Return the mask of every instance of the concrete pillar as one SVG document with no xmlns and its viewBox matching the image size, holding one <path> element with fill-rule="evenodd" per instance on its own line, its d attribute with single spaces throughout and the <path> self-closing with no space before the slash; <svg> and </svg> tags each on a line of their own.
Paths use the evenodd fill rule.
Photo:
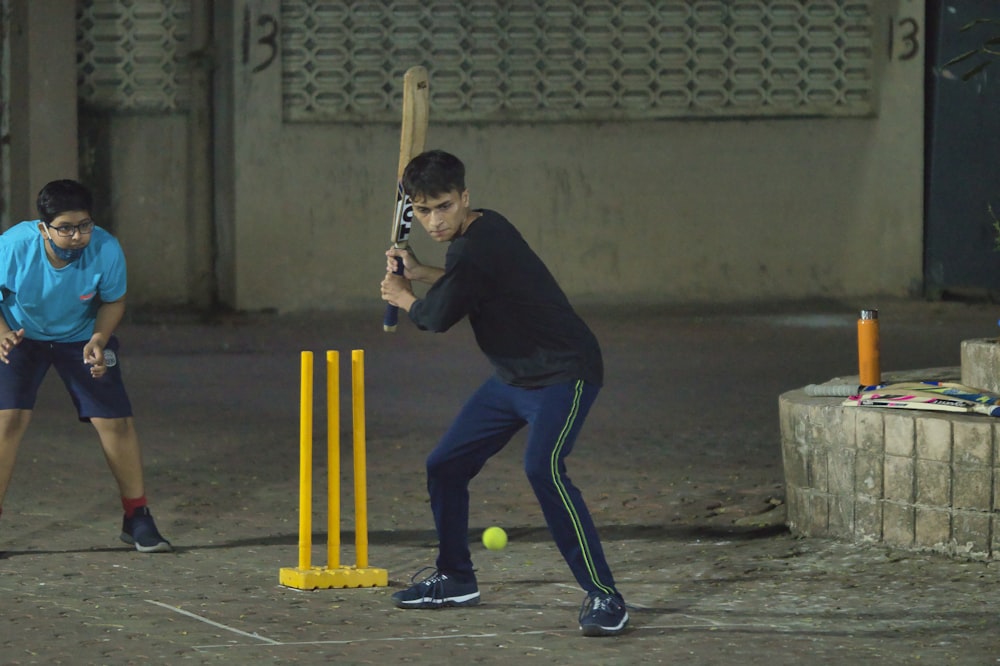
<svg viewBox="0 0 1000 666">
<path fill-rule="evenodd" d="M 49 181 L 60 178 L 78 178 L 78 168 L 75 0 L 8 0 L 4 4 L 8 7 L 10 58 L 7 64 L 9 68 L 9 163 L 3 167 L 10 175 L 10 186 L 7 224 L 15 224 L 23 219 L 36 219 L 35 199 L 39 190 Z"/>
</svg>

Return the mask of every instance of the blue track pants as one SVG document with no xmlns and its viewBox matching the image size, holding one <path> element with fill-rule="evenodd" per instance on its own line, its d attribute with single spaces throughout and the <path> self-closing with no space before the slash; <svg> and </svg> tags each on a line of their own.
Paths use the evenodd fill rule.
<svg viewBox="0 0 1000 666">
<path fill-rule="evenodd" d="M 525 470 L 556 544 L 582 588 L 588 592 L 616 593 L 614 582 L 592 519 L 580 492 L 568 477 L 565 464 L 590 408 L 599 393 L 599 387 L 580 381 L 570 382 L 534 389 L 511 387 L 493 376 L 470 397 L 449 429 L 427 459 L 428 490 L 439 540 L 437 568 L 460 579 L 474 577 L 468 538 L 469 508 L 469 484 L 490 458 L 501 450 L 519 430 L 528 424 L 529 432 L 524 459 Z"/>
</svg>

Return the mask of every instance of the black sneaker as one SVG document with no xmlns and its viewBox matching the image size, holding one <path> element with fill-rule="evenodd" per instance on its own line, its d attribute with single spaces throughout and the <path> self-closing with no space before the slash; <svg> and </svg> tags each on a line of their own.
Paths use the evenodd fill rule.
<svg viewBox="0 0 1000 666">
<path fill-rule="evenodd" d="M 143 553 L 164 552 L 170 552 L 172 548 L 171 544 L 159 534 L 149 508 L 144 506 L 136 509 L 131 518 L 124 518 L 120 538 L 123 542 L 135 546 L 136 550 Z"/>
<path fill-rule="evenodd" d="M 394 593 L 392 599 L 395 605 L 400 608 L 433 609 L 442 608 L 448 606 L 468 606 L 478 604 L 480 599 L 477 583 L 475 581 L 463 583 L 440 571 L 436 571 L 422 581 L 413 585 L 407 589 Z M 411 581 L 417 577 L 423 570 L 414 575 Z"/>
<path fill-rule="evenodd" d="M 593 592 L 588 595 L 581 609 L 579 621 L 580 628 L 584 636 L 613 636 L 621 633 L 626 629 L 629 618 L 624 602 L 618 595 Z"/>
</svg>

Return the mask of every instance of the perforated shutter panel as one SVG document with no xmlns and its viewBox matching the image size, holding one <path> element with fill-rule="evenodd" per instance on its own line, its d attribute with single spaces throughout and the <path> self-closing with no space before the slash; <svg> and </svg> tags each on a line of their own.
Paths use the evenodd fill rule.
<svg viewBox="0 0 1000 666">
<path fill-rule="evenodd" d="M 443 2 L 424 0 L 334 2 L 286 0 L 282 4 L 282 50 L 284 77 L 284 115 L 287 121 L 395 122 L 398 116 L 400 82 L 406 67 L 419 63 L 430 69 L 433 116 L 440 121 L 546 122 L 550 121 L 726 117 L 863 116 L 873 113 L 873 0 L 680 0 L 653 2 L 534 0 Z"/>
<path fill-rule="evenodd" d="M 92 108 L 123 111 L 166 112 L 188 109 L 190 103 L 189 82 L 190 76 L 189 63 L 184 57 L 191 30 L 190 2 L 186 0 L 133 0 L 126 2 L 111 0 L 85 0 L 77 4 L 78 95 L 82 103 Z"/>
</svg>

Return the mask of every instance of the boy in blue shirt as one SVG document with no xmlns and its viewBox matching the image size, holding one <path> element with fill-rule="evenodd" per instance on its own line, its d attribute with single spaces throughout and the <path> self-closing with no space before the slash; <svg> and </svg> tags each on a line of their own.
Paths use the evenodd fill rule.
<svg viewBox="0 0 1000 666">
<path fill-rule="evenodd" d="M 143 553 L 171 551 L 171 544 L 160 535 L 146 504 L 140 447 L 128 398 L 117 361 L 118 340 L 113 334 L 125 312 L 126 260 L 117 239 L 96 225 L 90 216 L 93 205 L 91 191 L 74 180 L 59 180 L 48 183 L 37 196 L 38 221 L 25 221 L 0 234 L 0 392 L 0 509 L 12 475 L 18 447 L 29 423 L 41 383 L 50 366 L 55 367 L 76 406 L 80 421 L 90 421 L 97 431 L 109 467 L 119 487 L 124 513 L 121 539 Z"/>
</svg>

